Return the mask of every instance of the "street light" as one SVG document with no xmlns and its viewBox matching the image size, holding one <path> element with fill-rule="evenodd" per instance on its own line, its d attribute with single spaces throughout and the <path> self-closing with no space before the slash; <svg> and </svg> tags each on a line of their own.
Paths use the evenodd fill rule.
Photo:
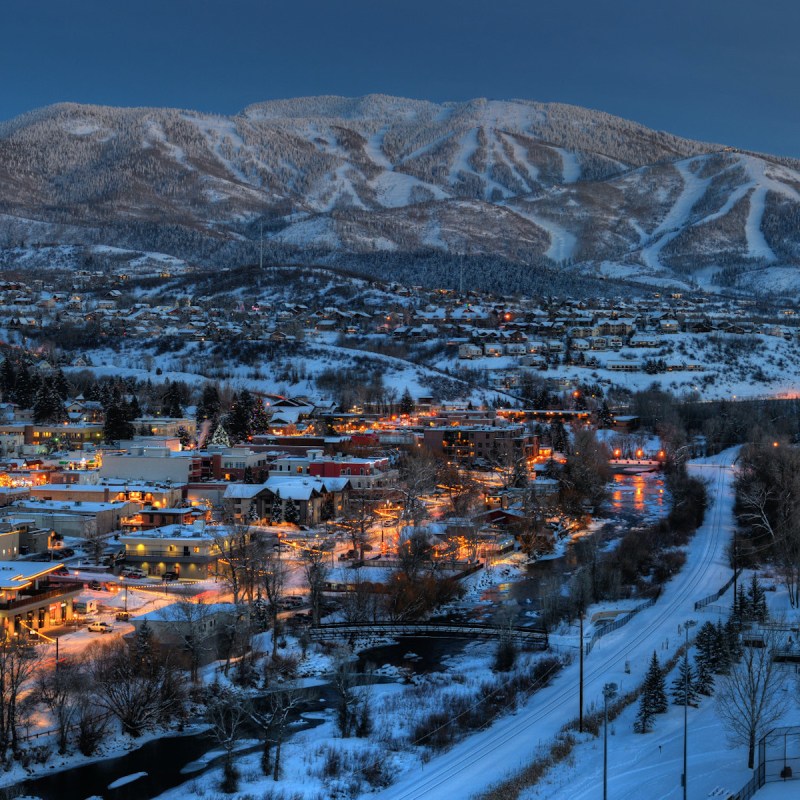
<svg viewBox="0 0 800 800">
<path fill-rule="evenodd" d="M 685 633 L 685 655 L 686 663 L 684 687 L 684 730 L 683 753 L 683 771 L 682 776 L 683 800 L 687 800 L 687 785 L 688 781 L 687 766 L 688 716 L 688 680 L 689 674 L 688 663 L 689 629 L 697 624 L 695 620 L 688 620 L 684 623 Z"/>
<path fill-rule="evenodd" d="M 614 699 L 617 693 L 617 684 L 613 683 L 606 683 L 603 688 L 604 710 L 604 741 L 603 764 L 603 800 L 607 800 L 607 728 L 608 718 L 607 711 L 608 701 Z"/>
</svg>

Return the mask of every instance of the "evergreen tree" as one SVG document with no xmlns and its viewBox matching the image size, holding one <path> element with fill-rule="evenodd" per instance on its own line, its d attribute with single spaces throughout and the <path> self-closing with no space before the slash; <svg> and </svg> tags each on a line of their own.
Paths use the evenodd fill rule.
<svg viewBox="0 0 800 800">
<path fill-rule="evenodd" d="M 141 408 L 136 394 L 133 394 L 128 405 L 129 421 L 133 421 L 138 418 L 142 416 Z"/>
<path fill-rule="evenodd" d="M 16 404 L 22 408 L 31 408 L 39 385 L 39 377 L 35 372 L 31 371 L 26 364 L 22 363 L 17 367 L 15 384 L 12 399 Z"/>
<path fill-rule="evenodd" d="M 12 401 L 16 382 L 16 368 L 10 358 L 6 357 L 0 369 L 0 392 L 2 392 L 2 397 L 5 402 Z"/>
<path fill-rule="evenodd" d="M 56 372 L 53 378 L 53 385 L 56 393 L 62 402 L 66 400 L 69 396 L 70 392 L 69 384 L 60 367 Z"/>
<path fill-rule="evenodd" d="M 707 696 L 712 696 L 714 691 L 714 674 L 712 665 L 706 661 L 702 661 L 696 658 L 695 661 L 695 686 L 697 693 Z"/>
<path fill-rule="evenodd" d="M 649 675 L 654 712 L 659 714 L 667 712 L 668 706 L 668 701 L 666 691 L 665 677 L 654 650 L 649 671 Z"/>
<path fill-rule="evenodd" d="M 604 398 L 598 412 L 599 423 L 601 428 L 610 428 L 613 422 L 613 416 L 606 400 Z"/>
<path fill-rule="evenodd" d="M 63 402 L 56 392 L 52 380 L 43 380 L 40 384 L 33 401 L 33 411 L 34 421 L 41 423 L 44 422 L 60 422 L 63 420 L 65 413 Z"/>
<path fill-rule="evenodd" d="M 230 439 L 223 425 L 219 423 L 216 428 L 213 436 L 211 440 L 211 444 L 214 445 L 226 447 L 230 447 L 231 445 Z"/>
<path fill-rule="evenodd" d="M 221 409 L 221 403 L 218 390 L 214 384 L 205 384 L 201 397 L 196 409 L 196 420 L 199 426 L 204 420 L 210 420 L 213 426 L 217 425 Z"/>
<path fill-rule="evenodd" d="M 279 489 L 274 495 L 270 513 L 270 520 L 272 524 L 280 524 L 283 520 L 283 505 Z"/>
<path fill-rule="evenodd" d="M 267 433 L 269 430 L 271 415 L 267 412 L 261 399 L 255 398 L 252 411 L 251 424 L 252 434 L 258 434 Z"/>
<path fill-rule="evenodd" d="M 172 382 L 162 397 L 162 412 L 165 416 L 175 418 L 183 417 L 184 411 L 181 402 L 181 393 L 180 388 L 177 382 Z"/>
<path fill-rule="evenodd" d="M 768 617 L 768 612 L 764 590 L 759 581 L 757 575 L 753 573 L 747 593 L 747 597 L 749 617 L 750 621 L 762 623 L 766 621 Z"/>
<path fill-rule="evenodd" d="M 708 620 L 699 629 L 695 642 L 696 650 L 695 667 L 697 679 L 697 689 L 699 693 L 709 696 L 713 694 L 714 680 L 713 676 L 720 662 L 720 644 L 715 626 Z"/>
<path fill-rule="evenodd" d="M 297 504 L 294 500 L 289 500 L 286 504 L 284 515 L 284 518 L 287 523 L 298 525 L 300 520 L 300 513 Z"/>
<path fill-rule="evenodd" d="M 665 679 L 655 651 L 654 652 L 644 682 L 640 699 L 640 706 L 634 726 L 634 730 L 639 733 L 648 733 L 652 728 L 655 714 L 666 712 L 668 705 L 665 686 Z"/>
<path fill-rule="evenodd" d="M 399 410 L 401 414 L 409 415 L 412 414 L 415 408 L 415 404 L 408 388 L 406 387 L 399 402 Z"/>
<path fill-rule="evenodd" d="M 177 430 L 177 436 L 183 449 L 188 448 L 192 442 L 192 438 L 188 430 L 184 426 L 180 426 Z"/>
<path fill-rule="evenodd" d="M 727 666 L 726 673 L 731 665 L 740 660 L 742 652 L 742 647 L 740 639 L 741 626 L 731 616 L 723 627 L 724 635 L 722 642 Z"/>
<path fill-rule="evenodd" d="M 731 620 L 740 630 L 745 622 L 749 620 L 751 615 L 751 611 L 749 602 L 745 588 L 743 584 L 739 584 L 734 600 Z"/>
<path fill-rule="evenodd" d="M 104 440 L 106 443 L 113 444 L 121 440 L 133 438 L 135 431 L 135 427 L 126 418 L 125 412 L 119 405 L 111 405 L 106 411 L 104 430 Z"/>
<path fill-rule="evenodd" d="M 230 412 L 226 420 L 229 433 L 234 442 L 246 441 L 252 433 L 252 426 L 254 402 L 254 398 L 247 389 L 243 389 L 239 395 L 234 394 Z"/>
<path fill-rule="evenodd" d="M 671 692 L 674 704 L 678 705 L 682 705 L 686 702 L 693 707 L 698 707 L 698 692 L 696 682 L 696 674 L 689 660 L 688 651 L 680 661 L 678 673 L 671 686 Z"/>
<path fill-rule="evenodd" d="M 644 690 L 640 696 L 639 706 L 634 723 L 634 732 L 643 734 L 648 733 L 653 729 L 655 715 L 652 706 Z"/>
<path fill-rule="evenodd" d="M 154 653 L 153 633 L 146 618 L 136 633 L 133 648 L 132 659 L 135 670 L 139 673 L 147 673 L 153 663 Z"/>
<path fill-rule="evenodd" d="M 550 434 L 552 449 L 557 452 L 566 453 L 568 445 L 568 438 L 563 423 L 556 421 L 550 427 Z"/>
<path fill-rule="evenodd" d="M 97 383 L 93 382 L 84 393 L 84 398 L 88 400 L 100 402 L 102 403 L 102 393 Z"/>
<path fill-rule="evenodd" d="M 716 674 L 727 674 L 733 661 L 729 638 L 735 634 L 738 639 L 738 627 L 732 622 L 733 614 L 727 623 L 722 623 L 721 619 L 715 626 L 717 662 L 714 670 Z"/>
</svg>

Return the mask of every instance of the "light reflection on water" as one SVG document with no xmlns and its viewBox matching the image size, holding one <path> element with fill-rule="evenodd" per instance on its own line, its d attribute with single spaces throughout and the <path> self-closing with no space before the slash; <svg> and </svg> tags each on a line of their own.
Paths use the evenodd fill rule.
<svg viewBox="0 0 800 800">
<path fill-rule="evenodd" d="M 632 512 L 644 515 L 638 522 L 643 522 L 665 516 L 668 511 L 665 483 L 662 473 L 642 473 L 638 474 L 615 474 L 610 484 L 610 501 L 602 516 L 608 518 L 625 517 Z M 617 520 L 630 522 L 629 518 Z"/>
<path fill-rule="evenodd" d="M 668 494 L 662 472 L 614 475 L 609 485 L 609 500 L 599 511 L 597 518 L 601 525 L 573 535 L 573 539 L 594 536 L 602 546 L 617 539 L 629 528 L 648 524 L 666 516 L 669 511 Z M 562 557 L 538 561 L 529 567 L 524 578 L 510 582 L 506 581 L 494 585 L 483 592 L 480 603 L 467 614 L 474 619 L 489 620 L 508 601 L 519 603 L 519 624 L 529 624 L 535 616 L 534 610 L 539 609 L 542 591 L 558 591 L 558 585 L 567 579 L 577 565 L 572 547 L 568 547 Z"/>
</svg>

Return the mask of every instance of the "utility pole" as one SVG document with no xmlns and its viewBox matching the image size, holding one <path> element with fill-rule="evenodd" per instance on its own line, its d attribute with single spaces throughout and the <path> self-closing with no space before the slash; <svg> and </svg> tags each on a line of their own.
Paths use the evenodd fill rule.
<svg viewBox="0 0 800 800">
<path fill-rule="evenodd" d="M 688 733 L 688 696 L 689 682 L 688 684 L 689 672 L 688 654 L 689 646 L 689 628 L 696 625 L 696 621 L 692 620 L 688 620 L 684 623 L 685 635 L 685 656 L 686 661 L 685 665 L 684 688 L 684 726 L 683 749 L 683 769 L 682 778 L 683 800 L 687 800 L 688 792 L 688 771 L 687 767 Z"/>
<path fill-rule="evenodd" d="M 608 800 L 607 782 L 608 766 L 607 727 L 608 729 L 608 701 L 616 697 L 618 686 L 614 683 L 606 683 L 603 688 L 604 710 L 604 730 L 603 753 L 603 800 Z"/>
<path fill-rule="evenodd" d="M 734 573 L 733 578 L 733 608 L 735 611 L 738 595 L 737 575 L 738 571 L 738 552 L 737 529 L 734 525 L 733 540 L 733 569 Z"/>
<path fill-rule="evenodd" d="M 579 732 L 583 733 L 584 685 L 584 617 L 582 609 L 579 616 L 580 624 L 579 647 Z"/>
</svg>

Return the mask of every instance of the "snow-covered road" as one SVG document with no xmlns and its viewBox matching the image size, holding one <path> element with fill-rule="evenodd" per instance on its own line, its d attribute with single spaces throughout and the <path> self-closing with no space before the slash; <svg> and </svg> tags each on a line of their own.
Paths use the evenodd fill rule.
<svg viewBox="0 0 800 800">
<path fill-rule="evenodd" d="M 678 625 L 695 615 L 694 602 L 714 592 L 731 576 L 724 550 L 732 532 L 733 476 L 732 462 L 736 452 L 730 450 L 691 465 L 692 472 L 707 479 L 710 503 L 704 522 L 687 548 L 687 562 L 681 573 L 667 585 L 656 605 L 640 613 L 629 625 L 599 640 L 585 662 L 585 701 L 587 706 L 601 702 L 603 684 L 616 682 L 623 693 L 641 682 L 650 655 L 655 649 L 662 659 L 673 653 L 679 644 Z M 541 691 L 514 715 L 505 718 L 400 778 L 397 783 L 373 797 L 383 800 L 410 800 L 443 796 L 451 800 L 466 800 L 524 766 L 535 758 L 539 746 L 548 743 L 566 722 L 578 716 L 578 663 L 564 669 L 551 686 Z M 626 661 L 630 664 L 630 674 L 625 671 Z"/>
</svg>

